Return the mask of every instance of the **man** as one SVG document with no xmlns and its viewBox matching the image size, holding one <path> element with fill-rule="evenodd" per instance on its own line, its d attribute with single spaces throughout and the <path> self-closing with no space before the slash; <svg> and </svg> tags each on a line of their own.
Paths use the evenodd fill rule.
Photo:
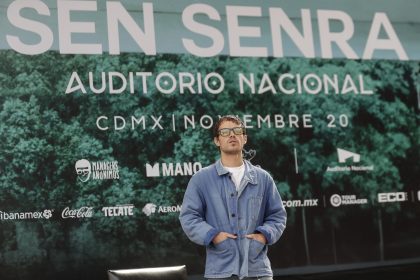
<svg viewBox="0 0 420 280">
<path fill-rule="evenodd" d="M 189 182 L 184 198 L 179 219 L 183 229 L 189 239 L 198 244 L 206 246 L 206 256 L 205 278 L 210 279 L 258 279 L 265 280 L 272 279 L 272 272 L 269 260 L 267 256 L 268 245 L 274 244 L 280 237 L 285 229 L 286 221 L 286 213 L 280 195 L 272 178 L 266 171 L 254 166 L 250 162 L 243 159 L 242 150 L 247 140 L 246 130 L 241 120 L 234 116 L 228 115 L 220 118 L 214 127 L 214 142 L 220 151 L 220 160 L 196 173 Z"/>
</svg>

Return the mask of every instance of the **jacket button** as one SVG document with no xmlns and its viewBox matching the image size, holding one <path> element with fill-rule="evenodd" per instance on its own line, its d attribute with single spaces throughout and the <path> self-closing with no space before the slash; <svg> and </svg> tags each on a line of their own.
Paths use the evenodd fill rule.
<svg viewBox="0 0 420 280">
<path fill-rule="evenodd" d="M 237 216 L 233 213 L 233 214 L 230 215 L 233 217 Z"/>
<path fill-rule="evenodd" d="M 231 197 L 234 197 L 234 193 L 231 193 Z"/>
</svg>

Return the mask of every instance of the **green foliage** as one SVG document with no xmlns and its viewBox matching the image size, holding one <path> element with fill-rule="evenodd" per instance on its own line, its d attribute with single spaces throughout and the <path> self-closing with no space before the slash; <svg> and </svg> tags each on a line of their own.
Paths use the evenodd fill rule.
<svg viewBox="0 0 420 280">
<path fill-rule="evenodd" d="M 188 177 L 146 178 L 145 164 L 159 162 L 201 162 L 204 166 L 213 162 L 218 156 L 210 131 L 199 127 L 187 129 L 181 125 L 172 130 L 170 122 L 172 114 L 179 124 L 184 124 L 183 116 L 211 116 L 216 120 L 218 115 L 229 114 L 272 115 L 313 114 L 313 128 L 298 128 L 286 126 L 282 128 L 267 127 L 257 128 L 255 120 L 250 123 L 248 149 L 257 149 L 257 155 L 253 161 L 269 171 L 273 176 L 284 199 L 310 198 L 333 192 L 351 192 L 364 197 L 373 197 L 380 191 L 398 190 L 418 183 L 419 165 L 419 121 L 415 90 L 419 75 L 419 63 L 375 61 L 240 58 L 218 57 L 204 59 L 186 55 L 159 55 L 150 57 L 139 54 L 125 54 L 118 56 L 63 56 L 53 52 L 31 57 L 19 55 L 10 51 L 1 51 L 0 58 L 2 68 L 0 72 L 0 201 L 3 211 L 38 211 L 42 209 L 57 209 L 53 216 L 60 217 L 59 209 L 91 206 L 99 211 L 94 217 L 77 222 L 69 220 L 33 221 L 30 226 L 23 221 L 17 223 L 17 228 L 8 225 L 0 229 L 0 244 L 4 251 L 0 257 L 10 256 L 8 265 L 21 265 L 23 260 L 28 263 L 34 262 L 35 258 L 49 256 L 53 266 L 59 268 L 63 260 L 69 260 L 76 268 L 87 262 L 107 256 L 103 261 L 112 264 L 112 260 L 133 259 L 147 266 L 190 246 L 179 227 L 177 213 L 146 216 L 140 210 L 148 203 L 170 206 L 181 203 Z M 130 72 L 172 73 L 176 76 L 181 72 L 202 73 L 216 72 L 225 79 L 225 91 L 219 94 L 182 92 L 178 89 L 170 94 L 160 93 L 152 80 L 147 83 L 148 91 L 143 93 L 141 84 L 136 84 L 134 94 L 93 93 L 87 85 L 87 93 L 65 93 L 71 75 L 76 70 L 86 86 L 91 71 L 95 87 L 100 88 L 102 81 L 101 73 L 116 71 L 126 75 Z M 238 73 L 254 73 L 256 85 L 267 75 L 274 81 L 282 74 L 336 74 L 341 81 L 348 75 L 356 80 L 359 75 L 364 75 L 366 82 L 365 87 L 375 90 L 373 95 L 299 94 L 289 95 L 282 93 L 253 93 L 248 89 L 241 95 L 238 86 Z M 119 161 L 120 180 L 89 181 L 84 183 L 77 180 L 73 164 L 82 157 L 91 161 Z M 362 155 L 366 163 L 375 165 L 375 172 L 362 173 L 325 173 L 328 165 L 337 162 L 336 147 L 341 147 L 356 151 Z M 136 208 L 134 217 L 105 218 L 98 209 L 119 204 L 134 204 Z M 111 127 L 113 116 L 122 116 L 128 120 L 126 129 L 100 131 L 96 126 L 97 116 L 108 116 Z M 349 127 L 327 127 L 327 114 L 349 116 Z M 330 223 L 338 225 L 345 210 L 326 211 Z M 146 130 L 140 124 L 132 130 L 130 120 L 131 115 L 138 117 L 146 116 Z M 34 241 L 30 244 L 21 242 L 17 233 L 31 232 Z M 164 129 L 152 128 L 153 122 L 149 116 L 162 117 Z M 289 227 L 293 228 L 297 216 L 295 208 L 289 210 Z M 294 170 L 294 147 L 299 153 L 299 175 Z M 398 204 L 385 210 L 392 213 L 398 210 Z M 321 228 L 324 222 L 319 219 L 313 222 Z M 295 86 L 296 80 L 289 80 L 288 88 Z M 146 250 L 147 256 L 138 256 Z"/>
</svg>

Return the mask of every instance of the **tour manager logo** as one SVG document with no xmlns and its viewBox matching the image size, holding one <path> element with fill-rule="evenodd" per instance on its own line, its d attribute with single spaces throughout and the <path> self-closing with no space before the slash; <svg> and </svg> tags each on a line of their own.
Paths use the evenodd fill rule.
<svg viewBox="0 0 420 280">
<path fill-rule="evenodd" d="M 361 160 L 361 156 L 360 154 L 353 151 L 345 150 L 346 149 L 337 148 L 337 153 L 338 163 L 340 164 L 333 166 L 328 166 L 327 168 L 327 172 L 346 172 L 344 171 L 358 172 L 365 171 L 365 172 L 374 170 L 374 165 L 362 165 L 358 164 Z"/>
<path fill-rule="evenodd" d="M 342 205 L 354 205 L 367 204 L 368 202 L 369 201 L 365 198 L 357 198 L 356 195 L 345 195 L 333 194 L 330 198 L 330 202 L 332 206 L 337 207 L 341 206 Z"/>
<path fill-rule="evenodd" d="M 75 168 L 78 178 L 82 182 L 86 182 L 90 179 L 95 180 L 112 180 L 119 179 L 119 169 L 117 161 L 99 161 L 91 162 L 85 159 L 81 159 L 75 162 Z"/>
<path fill-rule="evenodd" d="M 191 176 L 201 169 L 202 167 L 200 162 L 186 162 L 182 163 L 155 163 L 152 165 L 148 163 L 146 165 L 146 177 L 166 177 L 171 176 L 169 177 L 180 176 L 186 176 L 190 175 Z"/>
</svg>

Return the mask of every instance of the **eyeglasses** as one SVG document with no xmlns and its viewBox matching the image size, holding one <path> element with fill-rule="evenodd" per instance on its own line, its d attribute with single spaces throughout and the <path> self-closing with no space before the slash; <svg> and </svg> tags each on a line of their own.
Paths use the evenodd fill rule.
<svg viewBox="0 0 420 280">
<path fill-rule="evenodd" d="M 245 128 L 241 127 L 234 127 L 232 128 L 225 128 L 218 130 L 218 135 L 225 137 L 231 136 L 230 135 L 230 133 L 232 130 L 235 135 L 240 135 L 245 134 Z"/>
</svg>

